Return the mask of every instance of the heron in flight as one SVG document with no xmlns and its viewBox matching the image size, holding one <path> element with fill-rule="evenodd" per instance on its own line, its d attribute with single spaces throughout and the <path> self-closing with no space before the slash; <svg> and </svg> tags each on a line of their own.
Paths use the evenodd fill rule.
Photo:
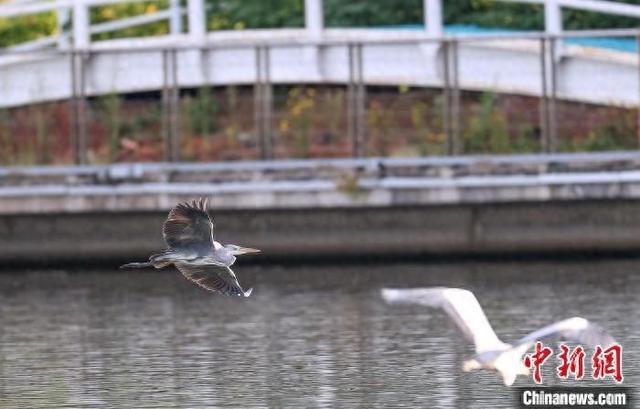
<svg viewBox="0 0 640 409">
<path fill-rule="evenodd" d="M 123 265 L 119 268 L 138 268 L 153 267 L 159 269 L 172 264 L 188 279 L 207 290 L 223 294 L 248 297 L 252 293 L 252 288 L 246 291 L 242 289 L 235 274 L 230 267 L 235 261 L 238 255 L 261 252 L 260 250 L 231 244 L 222 245 L 214 239 L 214 223 L 207 211 L 208 205 L 208 200 L 202 198 L 191 203 L 181 203 L 172 208 L 163 226 L 163 238 L 168 248 L 162 253 L 151 255 L 148 262 L 134 262 Z"/>
<path fill-rule="evenodd" d="M 616 341 L 601 327 L 581 317 L 575 317 L 559 321 L 530 333 L 513 344 L 504 343 L 498 338 L 473 293 L 467 290 L 455 288 L 435 287 L 431 288 L 401 289 L 382 289 L 382 296 L 385 301 L 392 304 L 416 304 L 443 309 L 459 328 L 467 339 L 475 345 L 475 357 L 462 363 L 465 372 L 481 368 L 494 370 L 500 373 L 506 386 L 511 386 L 518 375 L 529 375 L 529 370 L 524 364 L 521 356 L 538 341 L 549 338 L 559 338 L 593 347 L 600 345 L 604 347 L 612 344 Z"/>
</svg>

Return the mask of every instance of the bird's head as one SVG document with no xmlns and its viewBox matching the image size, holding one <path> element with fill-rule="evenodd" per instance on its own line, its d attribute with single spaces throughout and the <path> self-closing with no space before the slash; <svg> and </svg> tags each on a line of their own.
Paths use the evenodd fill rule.
<svg viewBox="0 0 640 409">
<path fill-rule="evenodd" d="M 259 249 L 244 247 L 232 244 L 228 244 L 224 246 L 232 255 L 240 255 L 244 254 L 257 253 L 261 251 Z"/>
</svg>

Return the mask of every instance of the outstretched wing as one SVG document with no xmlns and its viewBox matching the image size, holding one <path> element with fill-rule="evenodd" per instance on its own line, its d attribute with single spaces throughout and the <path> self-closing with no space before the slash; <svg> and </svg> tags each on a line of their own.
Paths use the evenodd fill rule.
<svg viewBox="0 0 640 409">
<path fill-rule="evenodd" d="M 525 350 L 537 341 L 550 338 L 561 338 L 569 341 L 574 342 L 593 348 L 598 345 L 605 348 L 614 343 L 614 339 L 608 332 L 598 325 L 580 317 L 573 317 L 552 324 L 535 331 L 527 335 L 518 341 L 515 346 Z"/>
<path fill-rule="evenodd" d="M 181 273 L 188 279 L 200 286 L 210 291 L 216 292 L 225 295 L 243 296 L 247 297 L 251 294 L 252 289 L 244 291 L 240 285 L 234 273 L 230 268 L 225 266 L 211 265 L 202 266 L 188 265 L 179 263 L 175 265 Z"/>
<path fill-rule="evenodd" d="M 202 198 L 197 201 L 194 200 L 191 204 L 187 203 L 182 203 L 175 206 L 169 213 L 168 217 L 163 226 L 163 236 L 166 243 L 170 248 L 192 247 L 205 246 L 213 246 L 214 235 L 213 231 L 214 227 L 212 219 L 208 215 L 207 210 L 208 200 Z"/>
<path fill-rule="evenodd" d="M 434 287 L 432 288 L 404 289 L 382 289 L 382 296 L 387 302 L 396 304 L 418 304 L 443 309 L 462 331 L 466 338 L 475 344 L 476 353 L 502 349 L 505 345 L 499 339 L 492 328 L 476 298 L 472 292 L 463 289 Z"/>
</svg>

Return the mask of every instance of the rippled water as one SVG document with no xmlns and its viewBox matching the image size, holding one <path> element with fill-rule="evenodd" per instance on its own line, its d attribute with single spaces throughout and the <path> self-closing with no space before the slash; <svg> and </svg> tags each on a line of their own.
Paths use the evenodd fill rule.
<svg viewBox="0 0 640 409">
<path fill-rule="evenodd" d="M 474 290 L 499 335 L 508 342 L 554 320 L 578 314 L 604 324 L 624 346 L 625 385 L 634 385 L 640 377 L 640 261 L 622 261 L 492 263 L 485 262 L 328 266 L 238 266 L 236 270 L 243 285 L 256 287 L 250 299 L 219 297 L 197 288 L 172 271 L 124 273 L 118 270 L 3 272 L 0 276 L 0 408 L 117 407 L 128 408 L 273 407 L 378 407 L 513 408 L 515 390 L 504 387 L 496 374 L 482 371 L 463 373 L 459 367 L 473 351 L 442 313 L 416 306 L 386 306 L 378 296 L 381 286 L 460 286 Z M 532 380 L 519 377 L 516 385 L 530 385 Z M 544 373 L 552 381 L 552 368 Z"/>
</svg>

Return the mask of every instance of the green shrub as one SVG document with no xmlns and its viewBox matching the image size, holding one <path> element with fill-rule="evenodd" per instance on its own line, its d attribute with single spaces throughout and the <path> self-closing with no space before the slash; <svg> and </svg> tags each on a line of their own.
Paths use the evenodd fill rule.
<svg viewBox="0 0 640 409">
<path fill-rule="evenodd" d="M 488 92 L 482 94 L 480 101 L 476 108 L 476 111 L 470 120 L 469 126 L 465 129 L 464 136 L 464 153 L 506 153 L 510 152 L 511 148 L 507 126 L 507 120 L 504 113 L 500 112 L 495 109 L 495 94 Z"/>
</svg>

